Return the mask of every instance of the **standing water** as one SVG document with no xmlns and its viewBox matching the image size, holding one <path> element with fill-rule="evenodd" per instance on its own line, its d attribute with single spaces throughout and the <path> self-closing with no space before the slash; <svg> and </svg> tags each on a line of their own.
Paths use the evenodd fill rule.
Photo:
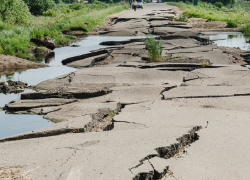
<svg viewBox="0 0 250 180">
<path fill-rule="evenodd" d="M 243 34 L 239 32 L 203 32 L 201 36 L 201 37 L 206 38 L 214 42 L 216 45 L 221 46 L 238 48 L 242 50 L 250 50 L 250 37 L 248 37 Z"/>
<path fill-rule="evenodd" d="M 124 37 L 102 36 L 86 36 L 83 40 L 76 43 L 77 47 L 72 47 L 68 46 L 54 49 L 55 55 L 54 57 L 48 60 L 43 60 L 42 63 L 48 64 L 50 67 L 36 69 L 32 69 L 21 72 L 17 72 L 13 74 L 9 75 L 4 75 L 0 76 L 0 81 L 8 81 L 6 80 L 21 81 L 27 83 L 30 85 L 35 85 L 43 81 L 62 75 L 75 71 L 77 69 L 61 65 L 61 61 L 66 58 L 83 54 L 90 52 L 92 50 L 94 50 L 105 47 L 98 44 L 104 41 L 117 41 L 129 39 L 139 37 L 122 36 Z M 0 138 L 2 138 L 22 133 L 49 126 L 53 123 L 45 119 L 41 116 L 37 115 L 11 114 L 7 114 L 3 111 L 0 110 Z M 10 101 L 20 99 L 20 94 L 0 94 L 0 107 L 4 107 L 4 105 L 10 102 Z M 27 90 L 22 93 L 32 92 L 32 90 Z"/>
</svg>

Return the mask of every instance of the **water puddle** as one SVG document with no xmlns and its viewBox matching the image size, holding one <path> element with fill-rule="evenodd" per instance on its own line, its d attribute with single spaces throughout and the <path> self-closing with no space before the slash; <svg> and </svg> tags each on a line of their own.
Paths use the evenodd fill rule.
<svg viewBox="0 0 250 180">
<path fill-rule="evenodd" d="M 0 138 L 4 138 L 5 137 L 19 134 L 49 126 L 50 125 L 54 124 L 55 123 L 49 121 L 38 115 L 20 114 L 7 114 L 3 111 L 0 110 Z M 0 107 L 4 107 L 4 105 L 10 102 L 10 98 L 12 100 L 16 100 L 20 99 L 20 97 L 21 93 L 15 94 L 9 94 L 5 95 L 0 93 Z M 32 90 L 27 90 L 22 93 L 35 92 Z"/>
<path fill-rule="evenodd" d="M 41 63 L 49 64 L 49 67 L 46 68 L 32 69 L 21 72 L 17 72 L 13 74 L 7 75 L 3 75 L 0 77 L 0 81 L 12 80 L 17 81 L 21 81 L 27 83 L 29 84 L 27 85 L 35 85 L 45 80 L 54 78 L 58 76 L 73 72 L 77 69 L 65 66 L 64 67 L 61 63 L 62 60 L 70 57 L 79 55 L 87 53 L 91 51 L 91 50 L 95 50 L 106 46 L 99 45 L 101 42 L 106 41 L 117 41 L 129 39 L 134 38 L 140 38 L 138 37 L 134 37 L 126 36 L 122 37 L 104 36 L 87 36 L 81 41 L 75 43 L 73 43 L 79 47 L 72 47 L 68 46 L 54 49 L 55 54 L 56 55 L 45 62 L 45 58 Z"/>
<path fill-rule="evenodd" d="M 30 85 L 35 85 L 45 80 L 54 78 L 61 75 L 76 71 L 77 69 L 61 65 L 61 61 L 66 58 L 83 54 L 90 52 L 92 50 L 94 50 L 106 47 L 98 44 L 104 41 L 118 41 L 135 38 L 139 38 L 141 37 L 121 36 L 123 37 L 105 36 L 87 36 L 82 40 L 73 44 L 77 47 L 68 46 L 54 49 L 55 56 L 48 59 L 44 59 L 40 62 L 49 65 L 49 67 L 36 69 L 32 69 L 21 72 L 17 72 L 12 74 L 0 76 L 0 81 L 8 81 L 6 80 L 21 81 L 27 83 Z M 3 111 L 0 110 L 0 138 L 6 137 L 38 129 L 54 124 L 41 116 L 37 115 L 11 114 L 7 114 Z M 0 93 L 0 107 L 4 107 L 8 103 L 13 100 L 20 99 L 20 94 L 9 94 L 5 95 Z M 27 90 L 22 93 L 32 92 L 32 90 Z"/>
<path fill-rule="evenodd" d="M 201 37 L 206 38 L 214 42 L 214 44 L 219 45 L 217 46 L 222 46 L 238 48 L 242 50 L 250 50 L 250 37 L 245 36 L 243 33 L 237 32 L 202 32 L 202 33 Z"/>
</svg>

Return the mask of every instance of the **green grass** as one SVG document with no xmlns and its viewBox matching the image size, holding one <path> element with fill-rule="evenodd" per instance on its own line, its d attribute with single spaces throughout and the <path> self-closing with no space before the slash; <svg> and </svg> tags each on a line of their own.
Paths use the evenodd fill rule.
<svg viewBox="0 0 250 180">
<path fill-rule="evenodd" d="M 217 7 L 211 4 L 199 1 L 199 2 L 198 6 L 195 6 L 191 3 L 186 3 L 186 4 L 181 2 L 175 3 L 177 2 L 168 2 L 168 4 L 176 6 L 183 10 L 185 14 L 189 17 L 203 18 L 208 20 L 209 21 L 220 21 L 227 22 L 227 27 L 241 27 L 243 32 L 249 36 L 250 32 L 248 26 L 246 26 L 250 24 L 250 13 L 245 6 L 244 8 L 239 4 L 237 2 L 233 8 L 229 8 L 224 6 L 220 8 Z M 249 2 L 249 6 L 246 7 L 250 7 L 250 3 Z"/>
<path fill-rule="evenodd" d="M 56 45 L 65 45 L 72 41 L 75 37 L 71 35 L 64 35 L 62 32 L 64 31 L 78 29 L 86 30 L 88 32 L 92 31 L 96 25 L 102 25 L 102 24 L 107 16 L 121 11 L 128 8 L 128 5 L 112 4 L 98 3 L 96 4 L 82 5 L 82 7 L 77 7 L 72 5 L 64 4 L 60 4 L 53 9 L 48 12 L 44 12 L 44 16 L 32 16 L 29 20 L 27 24 L 23 25 L 12 24 L 8 24 L 4 23 L 0 20 L 0 54 L 7 54 L 16 56 L 27 59 L 34 60 L 34 56 L 30 56 L 31 51 L 30 45 L 34 45 L 29 40 L 34 37 L 43 39 L 45 34 L 49 35 L 50 38 L 55 40 Z"/>
<path fill-rule="evenodd" d="M 175 21 L 186 22 L 188 22 L 188 18 L 186 14 L 183 14 L 178 17 L 174 18 Z"/>
<path fill-rule="evenodd" d="M 250 13 L 250 1 L 242 1 L 244 2 L 238 1 L 240 2 L 236 2 L 235 5 L 236 7 L 239 6 L 245 10 L 246 12 Z M 229 5 L 228 7 L 230 7 Z"/>
<path fill-rule="evenodd" d="M 149 61 L 152 62 L 158 62 L 162 61 L 162 40 L 158 41 L 153 37 L 151 36 L 146 36 L 148 37 L 144 40 L 146 47 L 146 48 L 148 51 Z"/>
<path fill-rule="evenodd" d="M 242 26 L 241 30 L 242 30 L 243 33 L 249 36 L 250 36 L 250 24 L 249 24 Z"/>
</svg>

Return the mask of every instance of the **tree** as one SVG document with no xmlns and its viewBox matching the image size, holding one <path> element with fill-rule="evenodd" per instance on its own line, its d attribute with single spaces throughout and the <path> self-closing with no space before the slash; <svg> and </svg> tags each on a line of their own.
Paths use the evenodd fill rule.
<svg viewBox="0 0 250 180">
<path fill-rule="evenodd" d="M 55 2 L 52 0 L 24 0 L 24 1 L 28 6 L 30 10 L 30 12 L 34 15 L 43 15 L 41 14 L 49 9 L 51 9 L 55 6 Z"/>
<path fill-rule="evenodd" d="M 3 22 L 15 24 L 19 24 L 28 22 L 30 14 L 28 7 L 22 0 L 1 0 L 0 7 L 0 20 L 4 21 Z"/>
<path fill-rule="evenodd" d="M 55 0 L 53 1 L 57 4 L 59 4 L 63 1 L 59 0 Z"/>
</svg>

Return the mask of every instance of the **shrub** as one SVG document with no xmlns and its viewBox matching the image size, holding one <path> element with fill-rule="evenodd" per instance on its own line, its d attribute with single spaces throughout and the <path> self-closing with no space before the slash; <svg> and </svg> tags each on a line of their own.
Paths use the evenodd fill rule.
<svg viewBox="0 0 250 180">
<path fill-rule="evenodd" d="M 151 36 L 146 36 L 148 37 L 144 40 L 146 47 L 146 48 L 148 51 L 149 61 L 154 62 L 162 61 L 162 41 L 161 39 L 158 43 L 155 38 Z"/>
<path fill-rule="evenodd" d="M 227 27 L 230 28 L 234 28 L 238 26 L 237 24 L 238 23 L 230 19 L 227 19 Z"/>
<path fill-rule="evenodd" d="M 244 34 L 249 35 L 250 35 L 250 24 L 246 24 L 248 25 L 244 25 L 241 29 Z"/>
<path fill-rule="evenodd" d="M 74 10 L 78 10 L 86 8 L 86 5 L 82 3 L 73 3 L 75 4 L 71 4 L 70 7 L 69 5 L 70 9 Z"/>
<path fill-rule="evenodd" d="M 1 55 L 4 51 L 1 45 L 0 47 L 0 53 Z"/>
<path fill-rule="evenodd" d="M 47 16 L 56 17 L 57 13 L 54 9 L 50 9 L 44 12 L 43 13 L 44 16 Z"/>
<path fill-rule="evenodd" d="M 62 3 L 62 1 L 60 0 L 54 0 L 55 3 L 58 4 Z"/>
<path fill-rule="evenodd" d="M 188 18 L 187 15 L 183 14 L 181 16 L 174 18 L 175 21 L 188 22 Z"/>
<path fill-rule="evenodd" d="M 30 13 L 27 5 L 21 0 L 1 0 L 0 7 L 0 20 L 1 20 L 6 23 L 17 24 L 27 23 L 29 19 L 30 15 Z"/>
<path fill-rule="evenodd" d="M 42 15 L 43 12 L 49 10 L 47 9 L 51 9 L 55 7 L 55 2 L 52 0 L 24 0 L 24 1 L 28 6 L 30 10 L 30 12 L 34 15 Z"/>
<path fill-rule="evenodd" d="M 214 5 L 219 8 L 220 8 L 224 5 L 220 2 L 216 2 Z"/>
</svg>

